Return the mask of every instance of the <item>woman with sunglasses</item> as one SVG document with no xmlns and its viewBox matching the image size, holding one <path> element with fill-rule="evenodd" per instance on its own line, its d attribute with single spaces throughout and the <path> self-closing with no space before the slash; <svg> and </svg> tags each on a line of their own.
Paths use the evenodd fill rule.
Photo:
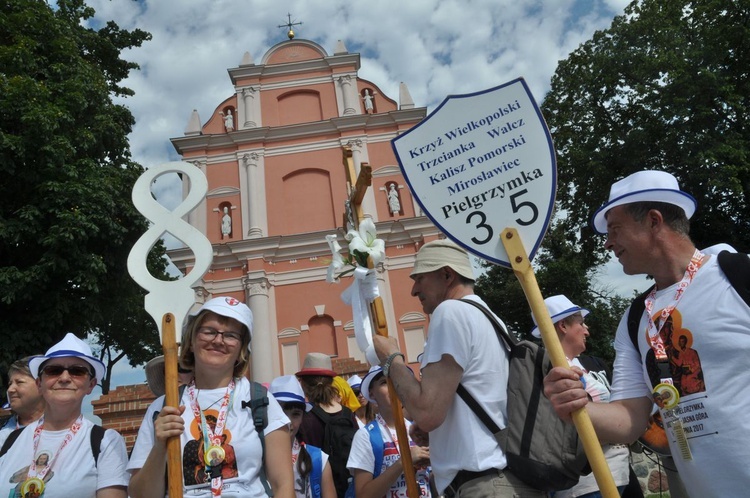
<svg viewBox="0 0 750 498">
<path fill-rule="evenodd" d="M 31 357 L 28 368 L 35 379 L 46 405 L 43 417 L 7 437 L 12 443 L 0 460 L 0 496 L 43 496 L 47 498 L 125 498 L 128 480 L 126 447 L 123 438 L 115 430 L 106 430 L 98 443 L 92 435 L 95 425 L 82 415 L 83 398 L 91 392 L 105 373 L 104 363 L 92 356 L 91 347 L 70 333 L 43 356 Z M 99 457 L 94 457 L 96 444 Z"/>
<path fill-rule="evenodd" d="M 163 498 L 166 494 L 165 478 L 167 457 L 166 442 L 169 437 L 180 436 L 182 452 L 183 483 L 186 496 L 201 497 L 229 496 L 235 498 L 260 498 L 267 495 L 260 475 L 263 467 L 275 498 L 294 498 L 291 448 L 289 442 L 290 422 L 276 400 L 270 394 L 267 409 L 268 424 L 265 430 L 265 460 L 250 408 L 251 384 L 245 376 L 248 366 L 252 328 L 252 313 L 246 305 L 231 297 L 218 297 L 208 301 L 187 321 L 181 342 L 180 363 L 183 368 L 192 369 L 194 378 L 184 390 L 179 408 L 164 406 L 163 398 L 156 399 L 147 411 L 140 428 L 128 467 L 132 475 L 128 491 L 132 498 Z"/>
</svg>

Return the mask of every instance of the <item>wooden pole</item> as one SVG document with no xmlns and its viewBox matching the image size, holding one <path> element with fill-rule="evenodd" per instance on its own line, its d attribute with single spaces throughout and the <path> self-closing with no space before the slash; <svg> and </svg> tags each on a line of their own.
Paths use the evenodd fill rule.
<svg viewBox="0 0 750 498">
<path fill-rule="evenodd" d="M 516 229 L 507 227 L 501 234 L 501 238 L 514 272 L 522 287 L 537 322 L 544 343 L 554 367 L 570 367 L 546 307 L 532 268 L 524 247 Z M 619 494 L 590 419 L 585 407 L 573 412 L 572 417 L 600 490 L 605 498 L 618 498 Z"/>
<path fill-rule="evenodd" d="M 178 354 L 173 313 L 168 313 L 163 316 L 162 327 L 163 347 L 165 375 L 165 406 L 179 407 L 178 368 Z M 181 445 L 180 436 L 172 436 L 167 441 L 167 462 L 168 488 L 170 498 L 183 498 L 182 466 L 181 457 Z"/>
</svg>

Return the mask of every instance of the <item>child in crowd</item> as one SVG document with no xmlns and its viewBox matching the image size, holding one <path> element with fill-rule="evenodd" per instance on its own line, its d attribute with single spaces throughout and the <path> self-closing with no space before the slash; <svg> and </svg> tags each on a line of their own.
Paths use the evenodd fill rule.
<svg viewBox="0 0 750 498">
<path fill-rule="evenodd" d="M 354 477 L 355 494 L 357 498 L 407 497 L 407 489 L 399 450 L 394 417 L 386 379 L 380 366 L 370 368 L 361 385 L 361 392 L 368 401 L 377 404 L 377 413 L 374 420 L 358 431 L 355 435 L 347 466 Z M 428 468 L 429 460 L 429 448 L 417 446 L 410 440 L 412 462 L 417 470 L 416 474 L 417 482 L 420 488 L 420 497 L 431 497 Z M 407 432 L 410 425 L 409 421 L 405 419 Z"/>
<path fill-rule="evenodd" d="M 292 448 L 292 463 L 294 471 L 295 491 L 297 498 L 336 498 L 336 492 L 330 466 L 328 464 L 328 455 L 319 448 L 303 443 L 298 434 L 304 413 L 312 408 L 312 404 L 306 403 L 302 388 L 295 375 L 279 376 L 271 382 L 269 391 L 280 404 L 291 423 L 290 433 Z"/>
</svg>

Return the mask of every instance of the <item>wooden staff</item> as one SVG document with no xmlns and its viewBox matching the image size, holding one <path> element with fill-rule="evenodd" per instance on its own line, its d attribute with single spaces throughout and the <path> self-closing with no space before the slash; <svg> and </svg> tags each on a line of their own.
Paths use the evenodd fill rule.
<svg viewBox="0 0 750 498">
<path fill-rule="evenodd" d="M 180 403 L 178 381 L 178 349 L 173 314 L 167 312 L 162 319 L 164 365 L 165 371 L 165 406 L 178 407 Z M 167 463 L 169 496 L 183 497 L 183 487 L 181 453 L 181 442 L 179 436 L 172 436 L 167 441 Z"/>
<path fill-rule="evenodd" d="M 570 368 L 569 364 L 556 333 L 529 260 L 516 228 L 507 228 L 501 233 L 501 238 L 513 270 L 521 285 L 537 322 L 545 347 L 549 353 L 553 366 Z M 588 413 L 584 407 L 572 413 L 572 417 L 590 464 L 600 491 L 605 498 L 618 498 L 619 494 Z"/>
<path fill-rule="evenodd" d="M 402 406 L 392 381 L 389 377 L 387 381 L 396 428 L 399 450 L 403 466 L 403 470 L 407 488 L 407 497 L 412 498 L 418 498 L 420 493 L 416 480 L 416 474 L 411 456 L 408 434 L 405 425 Z M 351 150 L 345 147 L 343 161 L 350 184 L 355 183 L 350 198 L 350 205 L 354 215 L 354 222 L 357 229 L 364 216 L 361 207 L 365 193 L 372 180 L 371 167 L 366 163 L 361 163 L 360 172 L 354 181 L 354 167 Z M 370 305 L 370 314 L 376 334 L 385 337 L 389 336 L 382 298 L 378 295 Z M 374 269 L 372 259 L 368 257 L 368 268 Z"/>
</svg>

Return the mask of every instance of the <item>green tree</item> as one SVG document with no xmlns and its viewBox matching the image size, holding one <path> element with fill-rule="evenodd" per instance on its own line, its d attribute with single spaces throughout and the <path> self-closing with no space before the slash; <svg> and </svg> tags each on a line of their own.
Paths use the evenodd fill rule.
<svg viewBox="0 0 750 498">
<path fill-rule="evenodd" d="M 635 171 L 646 169 L 666 170 L 677 177 L 682 188 L 698 199 L 698 209 L 692 220 L 691 236 L 699 248 L 725 241 L 744 251 L 750 250 L 750 155 L 750 2 L 743 0 L 662 1 L 658 0 L 637 0 L 626 7 L 624 15 L 616 18 L 608 30 L 598 32 L 560 63 L 551 81 L 551 90 L 544 99 L 542 109 L 553 136 L 558 155 L 559 181 L 557 199 L 567 215 L 563 222 L 572 232 L 584 227 L 581 238 L 582 254 L 586 267 L 592 267 L 606 259 L 601 239 L 588 228 L 592 214 L 608 197 L 609 187 L 613 182 Z"/>
<path fill-rule="evenodd" d="M 132 96 L 132 90 L 119 85 L 137 65 L 119 58 L 122 50 L 138 47 L 151 36 L 142 30 L 125 31 L 111 21 L 96 31 L 83 24 L 95 14 L 82 0 L 58 0 L 55 9 L 42 0 L 7 0 L 0 11 L 0 173 L 4 179 L 0 184 L 0 334 L 3 344 L 0 354 L 0 370 L 5 374 L 9 362 L 28 354 L 40 354 L 70 331 L 82 337 L 92 333 L 101 346 L 100 355 L 112 365 L 120 358 L 112 355 L 114 350 L 127 354 L 133 364 L 140 363 L 158 351 L 158 333 L 155 325 L 143 309 L 143 292 L 129 277 L 126 266 L 128 251 L 148 226 L 130 202 L 131 188 L 143 169 L 132 160 L 127 137 L 135 121 L 127 107 L 113 103 L 113 96 Z M 156 276 L 164 276 L 164 247 L 160 245 L 151 252 L 151 272 Z M 101 379 L 106 392 L 110 378 Z"/>
<path fill-rule="evenodd" d="M 586 269 L 577 238 L 559 221 L 552 224 L 534 261 L 535 275 L 540 291 L 545 298 L 562 293 L 575 303 L 592 312 L 586 319 L 591 332 L 585 353 L 601 357 L 611 363 L 614 357 L 612 343 L 617 324 L 625 308 L 629 304 L 627 300 L 616 295 L 613 290 L 593 286 L 595 269 Z M 531 316 L 531 311 L 519 282 L 512 270 L 493 265 L 487 267 L 487 272 L 477 279 L 475 290 L 500 317 L 517 338 L 532 339 L 530 332 L 534 326 Z"/>
</svg>

